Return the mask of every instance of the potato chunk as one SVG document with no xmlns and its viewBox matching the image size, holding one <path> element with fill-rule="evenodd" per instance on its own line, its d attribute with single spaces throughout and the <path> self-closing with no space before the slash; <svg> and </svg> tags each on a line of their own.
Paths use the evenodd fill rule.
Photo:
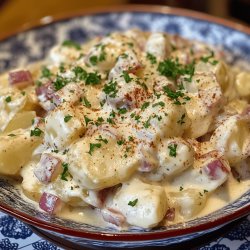
<svg viewBox="0 0 250 250">
<path fill-rule="evenodd" d="M 113 186 L 127 179 L 135 172 L 139 165 L 140 161 L 140 156 L 136 148 L 128 145 L 118 145 L 116 135 L 105 130 L 102 131 L 97 131 L 92 135 L 79 140 L 72 145 L 68 154 L 69 170 L 73 177 L 83 186 L 89 189 L 100 189 Z"/>
<path fill-rule="evenodd" d="M 42 141 L 42 136 L 30 136 L 31 132 L 30 129 L 25 130 L 19 129 L 11 132 L 13 133 L 6 135 L 0 136 L 0 174 L 9 175 L 14 175 L 18 173 L 21 167 L 25 165 L 31 158 L 32 154 L 34 150 Z"/>
<path fill-rule="evenodd" d="M 132 225 L 141 227 L 146 228 L 150 228 L 156 226 L 164 217 L 166 213 L 167 209 L 167 201 L 165 192 L 163 187 L 148 184 L 144 183 L 137 179 L 135 179 L 130 182 L 123 184 L 122 188 L 118 191 L 114 197 L 112 206 L 110 207 L 121 212 L 125 216 L 128 223 Z"/>
</svg>

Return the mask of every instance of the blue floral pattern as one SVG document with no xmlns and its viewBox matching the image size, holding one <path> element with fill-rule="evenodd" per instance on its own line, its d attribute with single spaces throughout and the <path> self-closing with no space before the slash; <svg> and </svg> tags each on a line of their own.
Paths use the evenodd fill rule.
<svg viewBox="0 0 250 250">
<path fill-rule="evenodd" d="M 35 250 L 56 250 L 60 249 L 56 246 L 46 241 L 38 241 L 36 242 L 35 242 L 31 245 L 33 246 Z"/>
<path fill-rule="evenodd" d="M 4 216 L 0 218 L 0 222 L 1 234 L 6 237 L 17 239 L 25 239 L 33 234 L 30 228 L 16 219 L 10 216 Z"/>
</svg>

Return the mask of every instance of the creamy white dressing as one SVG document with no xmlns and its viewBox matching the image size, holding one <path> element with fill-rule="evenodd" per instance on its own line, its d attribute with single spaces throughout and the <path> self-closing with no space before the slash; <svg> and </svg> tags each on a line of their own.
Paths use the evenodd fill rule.
<svg viewBox="0 0 250 250">
<path fill-rule="evenodd" d="M 30 116 L 24 116 L 24 110 L 36 110 L 39 104 L 48 112 L 43 121 L 25 129 L 26 136 L 23 140 L 27 141 L 27 136 L 34 145 L 28 152 L 21 171 L 17 162 L 9 174 L 19 173 L 24 178 L 20 187 L 23 198 L 46 211 L 44 207 L 38 204 L 41 195 L 47 192 L 63 202 L 63 208 L 56 215 L 63 218 L 102 227 L 118 224 L 119 229 L 129 226 L 139 226 L 148 228 L 161 224 L 168 224 L 187 221 L 211 213 L 236 200 L 250 188 L 250 179 L 238 182 L 230 173 L 230 165 L 239 164 L 239 169 L 250 153 L 250 135 L 247 115 L 243 115 L 250 94 L 241 90 L 245 81 L 250 78 L 250 74 L 244 71 L 239 76 L 224 63 L 220 54 L 202 43 L 192 42 L 161 33 L 134 32 L 115 33 L 103 38 L 97 38 L 85 45 L 55 46 L 51 51 L 48 60 L 41 63 L 46 66 L 54 81 L 54 88 L 59 88 L 48 97 L 47 92 L 43 92 L 39 99 L 35 94 L 35 87 L 31 85 L 26 95 L 16 89 L 17 100 L 13 98 L 10 103 L 5 101 L 12 89 L 5 84 L 7 78 L 2 76 L 6 90 L 0 98 L 0 111 L 3 115 L 0 125 L 3 134 L 0 138 L 7 142 L 6 133 L 15 133 L 4 128 L 13 121 Z M 44 170 L 41 163 L 39 173 L 41 177 L 39 182 L 34 173 L 42 154 L 50 154 L 52 159 L 47 166 L 46 179 L 43 175 Z M 48 82 L 36 66 L 31 68 L 34 79 L 38 79 L 43 88 Z M 56 178 L 50 179 L 50 171 L 56 163 L 61 162 L 65 177 L 59 170 Z M 176 214 L 174 221 L 167 221 L 165 217 L 168 208 L 175 208 Z M 4 156 L 5 149 L 3 144 L 0 155 L 4 160 L 2 168 L 11 160 Z M 114 187 L 106 199 L 101 196 L 103 189 Z M 41 136 L 29 137 L 35 129 L 41 129 Z M 14 154 L 21 151 L 22 141 L 15 148 Z M 45 202 L 46 206 L 53 206 L 53 197 Z M 239 98 L 246 98 L 244 105 L 239 103 Z M 102 211 L 108 212 L 107 220 L 102 215 Z M 241 108 L 235 108 L 230 102 L 238 104 Z M 194 69 L 192 63 L 193 59 L 197 60 Z M 159 71 L 161 62 L 164 72 Z M 6 174 L 0 167 L 0 173 Z M 240 90 L 238 94 L 235 88 Z"/>
</svg>

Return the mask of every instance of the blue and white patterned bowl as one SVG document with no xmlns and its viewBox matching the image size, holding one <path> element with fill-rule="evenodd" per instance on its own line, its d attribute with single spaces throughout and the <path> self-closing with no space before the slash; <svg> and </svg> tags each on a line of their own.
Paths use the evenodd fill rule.
<svg viewBox="0 0 250 250">
<path fill-rule="evenodd" d="M 162 31 L 179 34 L 185 38 L 198 40 L 221 47 L 227 52 L 228 62 L 237 64 L 249 70 L 250 56 L 250 29 L 246 27 L 198 13 L 184 10 L 153 6 L 124 6 L 99 11 L 76 15 L 55 21 L 50 16 L 42 19 L 43 24 L 14 35 L 4 38 L 0 42 L 0 72 L 27 64 L 44 58 L 51 47 L 55 44 L 67 39 L 83 42 L 92 37 L 109 33 L 114 31 L 125 30 L 137 27 L 143 30 L 154 31 Z M 39 211 L 31 204 L 22 199 L 18 190 L 16 189 L 4 179 L 0 179 L 0 208 L 6 212 L 15 216 L 27 222 L 73 242 L 83 245 L 94 246 L 118 247 L 161 246 L 179 243 L 200 236 L 219 228 L 228 223 L 250 213 L 250 190 L 233 203 L 209 215 L 181 224 L 157 228 L 150 231 L 142 230 L 134 230 L 119 232 L 109 229 L 100 228 L 49 216 Z"/>
</svg>

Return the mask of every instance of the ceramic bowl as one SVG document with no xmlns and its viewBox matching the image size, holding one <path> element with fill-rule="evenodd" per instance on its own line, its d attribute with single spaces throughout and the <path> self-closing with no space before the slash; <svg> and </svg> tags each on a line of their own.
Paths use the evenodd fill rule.
<svg viewBox="0 0 250 250">
<path fill-rule="evenodd" d="M 62 18 L 45 17 L 39 23 L 33 24 L 28 28 L 14 34 L 0 34 L 0 72 L 43 59 L 53 45 L 67 39 L 83 42 L 92 37 L 106 34 L 115 31 L 121 31 L 136 27 L 148 31 L 163 31 L 180 35 L 187 38 L 202 41 L 223 48 L 227 55 L 227 61 L 249 69 L 250 57 L 250 29 L 241 25 L 195 12 L 158 6 L 122 6 L 99 10 L 79 12 Z M 26 222 L 58 236 L 81 245 L 113 247 L 119 247 L 164 246 L 179 243 L 204 235 L 248 214 L 250 210 L 250 190 L 244 194 L 237 200 L 221 209 L 201 218 L 166 227 L 160 227 L 150 230 L 132 230 L 119 232 L 109 228 L 105 229 L 51 216 L 37 210 L 34 206 L 21 198 L 19 191 L 4 179 L 0 179 L 0 209 Z"/>
</svg>

